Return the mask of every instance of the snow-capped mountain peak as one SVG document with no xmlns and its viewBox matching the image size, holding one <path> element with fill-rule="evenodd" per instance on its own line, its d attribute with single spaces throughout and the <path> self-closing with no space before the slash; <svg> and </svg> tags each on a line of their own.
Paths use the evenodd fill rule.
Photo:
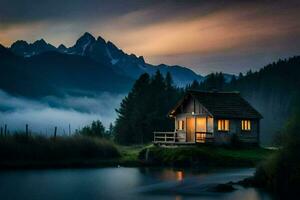
<svg viewBox="0 0 300 200">
<path fill-rule="evenodd" d="M 99 63 L 99 67 L 101 64 L 110 65 L 113 70 L 121 75 L 129 77 L 134 79 L 138 78 L 141 74 L 146 73 L 153 74 L 159 69 L 164 76 L 168 71 L 173 75 L 174 83 L 180 86 L 184 86 L 190 83 L 194 80 L 201 81 L 203 77 L 197 74 L 191 70 L 187 68 L 179 66 L 169 66 L 164 64 L 158 65 L 153 65 L 146 63 L 143 56 L 137 56 L 134 54 L 128 54 L 123 51 L 110 41 L 106 41 L 102 37 L 98 36 L 97 39 L 90 33 L 86 32 L 80 37 L 72 47 L 68 48 L 61 44 L 58 48 L 46 43 L 46 41 L 42 39 L 30 44 L 24 41 L 17 41 L 11 46 L 11 50 L 21 56 L 28 57 L 42 53 L 46 51 L 57 51 L 64 54 L 70 54 L 84 56 L 91 58 Z"/>
</svg>

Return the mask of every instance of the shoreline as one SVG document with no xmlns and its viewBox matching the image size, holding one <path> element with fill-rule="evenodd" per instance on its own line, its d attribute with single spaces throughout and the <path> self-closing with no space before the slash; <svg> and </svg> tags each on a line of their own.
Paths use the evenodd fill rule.
<svg viewBox="0 0 300 200">
<path fill-rule="evenodd" d="M 40 161 L 36 160 L 10 160 L 0 162 L 0 170 L 38 169 L 64 169 L 68 168 L 72 169 L 81 168 L 92 168 L 115 167 L 168 167 L 177 168 L 198 169 L 221 168 L 244 167 L 254 167 L 261 161 L 271 154 L 273 151 L 262 149 L 263 148 L 240 150 L 236 150 L 220 148 L 202 147 L 183 147 L 171 149 L 151 146 L 146 147 L 144 146 L 119 146 L 118 148 L 120 152 L 120 157 L 109 159 L 81 159 L 48 160 L 50 161 L 44 160 Z M 148 151 L 147 160 L 145 157 L 147 150 Z"/>
</svg>

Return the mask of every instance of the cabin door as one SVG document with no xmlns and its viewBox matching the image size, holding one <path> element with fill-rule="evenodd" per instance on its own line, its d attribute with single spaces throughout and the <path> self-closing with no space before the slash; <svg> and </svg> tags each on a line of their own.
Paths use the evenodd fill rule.
<svg viewBox="0 0 300 200">
<path fill-rule="evenodd" d="M 195 118 L 193 117 L 189 117 L 187 118 L 186 129 L 186 141 L 189 142 L 195 142 Z"/>
</svg>

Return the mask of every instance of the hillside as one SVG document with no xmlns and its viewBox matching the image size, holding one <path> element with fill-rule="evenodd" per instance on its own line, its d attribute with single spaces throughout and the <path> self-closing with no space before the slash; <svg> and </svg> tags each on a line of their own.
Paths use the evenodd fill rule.
<svg viewBox="0 0 300 200">
<path fill-rule="evenodd" d="M 263 116 L 261 124 L 261 140 L 263 144 L 270 144 L 281 131 L 285 125 L 290 115 L 294 108 L 296 94 L 299 94 L 300 82 L 299 76 L 300 72 L 300 56 L 296 56 L 291 58 L 277 61 L 266 66 L 255 72 L 249 71 L 244 75 L 240 74 L 239 77 L 233 77 L 230 82 L 226 83 L 226 78 L 222 73 L 210 74 L 205 80 L 200 83 L 195 82 L 189 86 L 190 88 L 204 90 L 210 90 L 214 89 L 232 91 L 239 91 L 243 97 L 251 103 Z"/>
<path fill-rule="evenodd" d="M 227 85 L 227 89 L 240 91 L 243 96 L 256 108 L 261 112 L 264 117 L 261 124 L 261 129 L 262 133 L 261 138 L 263 142 L 270 142 L 279 131 L 283 128 L 293 109 L 294 101 L 297 93 L 299 93 L 300 83 L 299 75 L 300 73 L 300 56 L 296 56 L 291 58 L 277 61 L 264 67 L 256 72 L 248 72 L 245 76 L 241 76 Z"/>
<path fill-rule="evenodd" d="M 268 145 L 272 144 L 275 138 L 282 130 L 286 124 L 293 109 L 296 95 L 299 93 L 300 84 L 299 75 L 300 57 L 293 57 L 293 58 L 282 60 L 264 67 L 260 70 L 254 73 L 250 71 L 245 75 L 241 74 L 238 78 L 234 77 L 228 83 L 223 73 L 217 73 L 211 74 L 200 83 L 195 81 L 184 89 L 180 89 L 171 84 L 171 77 L 163 78 L 161 74 L 157 73 L 153 78 L 147 75 L 143 75 L 135 82 L 134 86 L 126 98 L 123 99 L 118 110 L 118 117 L 115 124 L 116 138 L 120 143 L 126 144 L 151 142 L 153 139 L 153 131 L 157 130 L 168 131 L 174 130 L 174 121 L 169 119 L 166 114 L 176 103 L 183 95 L 183 92 L 191 89 L 202 90 L 212 90 L 239 91 L 243 97 L 261 113 L 263 117 L 260 127 L 260 140 L 262 145 Z"/>
<path fill-rule="evenodd" d="M 13 54 L 10 50 L 3 47 L 2 46 L 0 54 L 0 64 L 1 70 L 4 75 L 0 80 L 0 88 L 12 94 L 33 97 L 51 95 L 59 95 L 65 93 L 82 93 L 86 94 L 104 91 L 115 92 L 126 92 L 131 86 L 133 80 L 115 73 L 111 68 L 103 63 L 97 62 L 87 57 L 73 55 L 63 54 L 56 52 L 46 52 L 33 56 L 24 58 Z"/>
<path fill-rule="evenodd" d="M 0 45 L 0 68 L 2 76 L 0 80 L 0 89 L 4 90 L 12 94 L 16 94 L 26 96 L 41 96 L 49 94 L 56 94 L 55 90 L 46 82 L 42 80 L 42 77 L 38 76 L 34 76 L 31 71 L 27 70 L 28 66 L 28 62 L 23 58 L 15 55 L 11 51 Z"/>
</svg>

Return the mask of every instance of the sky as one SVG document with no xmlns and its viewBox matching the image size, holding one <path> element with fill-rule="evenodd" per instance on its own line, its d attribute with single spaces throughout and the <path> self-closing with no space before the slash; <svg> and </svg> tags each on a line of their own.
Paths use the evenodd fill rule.
<svg viewBox="0 0 300 200">
<path fill-rule="evenodd" d="M 41 38 L 52 44 L 57 46 L 62 43 L 68 46 L 72 46 L 78 37 L 85 32 L 89 32 L 96 36 L 100 36 L 107 40 L 111 41 L 126 52 L 144 56 L 145 60 L 152 64 L 166 63 L 165 64 L 186 66 L 203 75 L 218 71 L 235 74 L 248 71 L 249 69 L 256 70 L 271 62 L 300 54 L 300 1 L 278 1 L 274 0 L 262 1 L 229 1 L 174 0 L 63 0 L 0 0 L 0 43 L 9 47 L 14 41 L 22 39 L 31 42 Z"/>
</svg>

